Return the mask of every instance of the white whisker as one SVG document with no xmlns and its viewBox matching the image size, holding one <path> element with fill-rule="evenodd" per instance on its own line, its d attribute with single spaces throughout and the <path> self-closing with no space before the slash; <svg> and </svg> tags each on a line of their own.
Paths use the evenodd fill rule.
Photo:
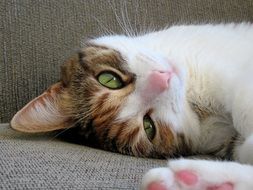
<svg viewBox="0 0 253 190">
<path fill-rule="evenodd" d="M 134 36 L 134 32 L 132 27 L 131 24 L 129 17 L 129 14 L 128 13 L 126 1 L 122 1 L 124 2 L 121 6 L 121 13 L 122 17 L 125 27 L 128 32 L 128 36 Z"/>
<path fill-rule="evenodd" d="M 115 16 L 117 22 L 121 29 L 123 33 L 126 33 L 126 31 L 124 27 L 124 25 L 121 20 L 117 13 L 116 6 L 114 2 L 110 1 L 108 1 L 109 4 Z"/>
<path fill-rule="evenodd" d="M 106 34 L 110 35 L 114 34 L 114 32 L 108 28 L 102 23 L 104 22 L 102 22 L 97 18 L 95 16 L 91 15 L 92 18 L 98 23 L 101 28 L 101 29 L 105 30 L 101 32 L 105 33 L 106 31 Z"/>
</svg>

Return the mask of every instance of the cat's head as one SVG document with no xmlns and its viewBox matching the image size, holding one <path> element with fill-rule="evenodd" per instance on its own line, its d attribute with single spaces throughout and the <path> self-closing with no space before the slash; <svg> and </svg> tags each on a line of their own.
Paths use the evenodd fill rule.
<svg viewBox="0 0 253 190">
<path fill-rule="evenodd" d="M 184 141 L 184 130 L 182 127 L 184 118 L 185 100 L 184 74 L 179 67 L 165 56 L 129 37 L 121 36 L 116 36 L 112 37 L 103 37 L 93 40 L 87 42 L 85 47 L 64 63 L 61 69 L 61 78 L 59 82 L 53 85 L 41 95 L 30 102 L 14 116 L 11 122 L 11 126 L 15 129 L 26 132 L 42 132 L 75 127 L 79 127 L 84 141 L 92 141 L 100 147 L 104 149 L 138 156 L 153 157 L 168 157 L 177 154 Z"/>
</svg>

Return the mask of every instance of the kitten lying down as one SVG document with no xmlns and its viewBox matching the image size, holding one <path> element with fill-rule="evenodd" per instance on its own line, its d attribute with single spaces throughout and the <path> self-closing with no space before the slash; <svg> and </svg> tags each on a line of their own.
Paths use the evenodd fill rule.
<svg viewBox="0 0 253 190">
<path fill-rule="evenodd" d="M 61 68 L 61 79 L 41 95 L 30 102 L 13 117 L 10 125 L 16 130 L 33 133 L 57 130 L 75 129 L 84 141 L 92 141 L 103 149 L 142 157 L 169 158 L 184 157 L 197 155 L 202 156 L 209 156 L 224 161 L 180 159 L 170 160 L 167 168 L 157 168 L 149 171 L 144 177 L 141 189 L 156 190 L 186 190 L 190 189 L 201 190 L 253 190 L 253 166 L 247 165 L 253 163 L 253 24 L 242 24 L 174 26 L 165 30 L 134 37 L 120 36 L 106 36 L 87 41 L 85 47 L 67 61 Z"/>
</svg>

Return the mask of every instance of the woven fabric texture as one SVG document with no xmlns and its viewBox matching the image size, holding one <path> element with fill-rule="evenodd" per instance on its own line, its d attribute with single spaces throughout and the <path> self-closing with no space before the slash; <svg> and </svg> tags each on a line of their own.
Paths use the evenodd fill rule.
<svg viewBox="0 0 253 190">
<path fill-rule="evenodd" d="M 39 95 L 51 84 L 59 80 L 59 67 L 75 50 L 81 47 L 81 43 L 87 38 L 101 35 L 109 32 L 122 33 L 127 29 L 137 31 L 146 31 L 153 28 L 158 29 L 174 24 L 207 23 L 253 21 L 253 0 L 228 0 L 224 1 L 218 0 L 150 0 L 68 0 L 0 0 L 0 122 L 9 122 L 12 116 L 29 101 Z M 149 169 L 167 165 L 165 160 L 144 159 L 125 156 L 57 140 L 53 134 L 25 135 L 11 130 L 7 124 L 1 124 L 0 129 L 0 189 L 138 189 L 142 175 Z M 129 22 L 125 20 L 129 17 Z"/>
<path fill-rule="evenodd" d="M 16 132 L 9 128 L 8 124 L 0 124 L 0 189 L 10 190 L 11 189 L 63 189 L 85 189 L 89 190 L 108 189 L 138 189 L 143 175 L 149 168 L 165 166 L 167 161 L 163 160 L 146 159 L 127 156 L 95 149 L 79 145 L 72 144 L 56 140 L 53 135 L 26 135 Z"/>
<path fill-rule="evenodd" d="M 72 54 L 74 50 L 79 48 L 82 41 L 86 38 L 100 35 L 110 31 L 121 33 L 123 32 L 122 28 L 127 28 L 139 31 L 144 31 L 151 28 L 159 29 L 172 24 L 183 23 L 209 23 L 251 21 L 253 20 L 253 0 L 228 0 L 224 1 L 216 0 L 181 0 L 177 1 L 171 0 L 131 0 L 127 1 L 115 0 L 42 0 L 35 1 L 31 0 L 1 0 L 0 3 L 0 109 L 0 122 L 9 122 L 11 118 L 17 110 L 24 106 L 27 102 L 38 95 L 50 85 L 59 79 L 59 66 Z M 129 17 L 130 23 L 124 21 Z"/>
</svg>

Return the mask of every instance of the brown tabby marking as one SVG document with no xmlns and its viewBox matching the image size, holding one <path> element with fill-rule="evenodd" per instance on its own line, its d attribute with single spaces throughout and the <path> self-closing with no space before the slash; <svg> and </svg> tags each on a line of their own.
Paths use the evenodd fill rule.
<svg viewBox="0 0 253 190">
<path fill-rule="evenodd" d="M 201 122 L 202 121 L 206 119 L 212 115 L 214 114 L 210 112 L 207 108 L 201 107 L 198 105 L 194 103 L 193 104 L 192 102 L 191 107 L 198 116 Z"/>
</svg>

